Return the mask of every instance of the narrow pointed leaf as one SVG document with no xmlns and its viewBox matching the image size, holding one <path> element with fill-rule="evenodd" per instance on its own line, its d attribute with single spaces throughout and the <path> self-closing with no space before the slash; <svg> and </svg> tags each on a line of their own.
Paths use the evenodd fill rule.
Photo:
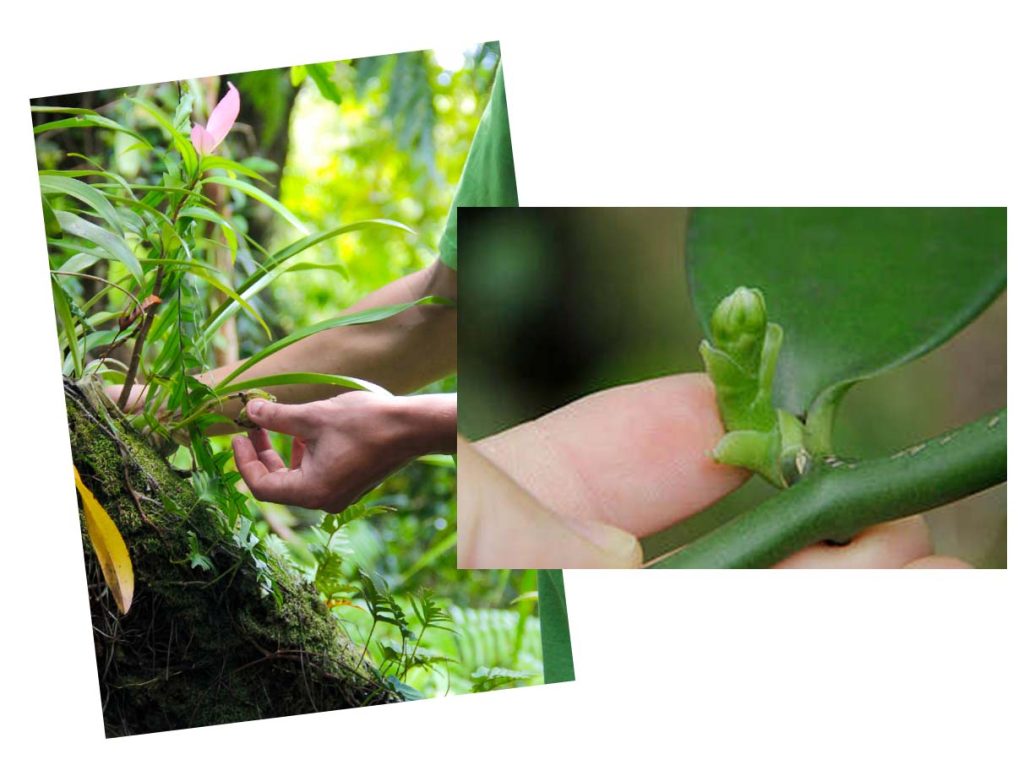
<svg viewBox="0 0 1024 765">
<path fill-rule="evenodd" d="M 56 216 L 58 221 L 65 232 L 86 240 L 98 246 L 113 259 L 123 263 L 135 279 L 137 283 L 141 284 L 143 280 L 141 264 L 123 239 L 100 227 L 76 215 L 63 211 L 57 211 Z"/>
<path fill-rule="evenodd" d="M 76 113 L 71 117 L 44 123 L 34 127 L 34 134 L 38 135 L 55 130 L 99 127 L 130 135 L 147 148 L 152 148 L 145 138 L 138 133 L 116 122 L 88 110 L 74 110 Z M 39 108 L 34 108 L 33 111 L 44 111 Z M 71 112 L 72 110 L 59 110 L 65 112 Z"/>
<path fill-rule="evenodd" d="M 249 302 L 228 286 L 215 277 L 215 271 L 189 262 L 184 269 L 206 282 L 225 295 L 248 313 L 264 330 L 268 338 L 272 338 L 272 333 L 264 320 Z"/>
<path fill-rule="evenodd" d="M 101 217 L 117 232 L 123 235 L 123 227 L 111 202 L 102 193 L 91 186 L 74 178 L 61 175 L 41 174 L 39 178 L 41 188 L 44 194 L 58 193 L 67 195 L 75 198 L 92 208 Z"/>
<path fill-rule="evenodd" d="M 212 176 L 204 179 L 202 183 L 205 185 L 213 183 L 235 189 L 269 207 L 297 230 L 304 235 L 309 234 L 308 230 L 294 214 L 279 201 L 260 189 L 247 182 L 240 179 L 224 176 Z"/>
<path fill-rule="evenodd" d="M 413 233 L 408 227 L 398 222 L 386 219 L 372 219 L 346 225 L 302 238 L 273 254 L 263 266 L 263 270 L 256 272 L 238 287 L 238 293 L 246 300 L 250 300 L 288 269 L 287 262 L 296 255 L 320 243 L 341 235 L 370 227 L 379 226 L 390 227 Z M 240 306 L 237 302 L 226 301 L 213 311 L 203 331 L 207 342 L 225 321 L 239 310 Z"/>
<path fill-rule="evenodd" d="M 218 389 L 263 359 L 304 338 L 319 332 L 338 327 L 370 323 L 387 319 L 417 305 L 438 304 L 445 304 L 449 301 L 433 296 L 428 296 L 417 301 L 372 309 L 348 314 L 305 327 L 265 347 L 259 352 L 244 361 L 219 383 Z"/>
<path fill-rule="evenodd" d="M 76 486 L 82 499 L 83 509 L 87 532 L 99 562 L 105 580 L 121 613 L 126 614 L 130 608 L 134 592 L 134 574 L 128 549 L 119 531 L 107 512 L 89 489 L 84 484 L 76 466 L 74 470 Z"/>
<path fill-rule="evenodd" d="M 254 378 L 215 389 L 217 395 L 223 396 L 256 388 L 265 388 L 284 385 L 330 385 L 355 390 L 361 390 L 391 395 L 385 388 L 368 381 L 348 376 L 317 373 L 301 372 L 299 373 L 290 373 Z"/>
<path fill-rule="evenodd" d="M 70 360 L 76 377 L 81 376 L 83 371 L 82 351 L 78 343 L 78 332 L 77 325 L 70 307 L 69 300 L 63 287 L 54 276 L 51 285 L 56 309 L 66 343 L 69 349 Z"/>
<path fill-rule="evenodd" d="M 179 212 L 179 217 L 188 217 L 210 222 L 220 227 L 231 254 L 233 264 L 237 253 L 238 242 L 237 235 L 229 222 L 222 216 L 213 210 L 208 208 L 203 207 L 189 206 Z"/>
</svg>

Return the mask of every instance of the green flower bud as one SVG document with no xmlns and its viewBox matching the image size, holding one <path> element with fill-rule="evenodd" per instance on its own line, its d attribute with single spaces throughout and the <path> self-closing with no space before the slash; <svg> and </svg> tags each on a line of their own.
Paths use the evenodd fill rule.
<svg viewBox="0 0 1024 765">
<path fill-rule="evenodd" d="M 718 408 L 727 432 L 716 446 L 713 455 L 717 461 L 756 471 L 778 487 L 784 488 L 796 482 L 813 467 L 813 457 L 805 446 L 806 435 L 803 422 L 793 414 L 772 406 L 772 392 L 776 365 L 783 340 L 783 327 L 767 321 L 766 302 L 761 290 L 740 287 L 718 304 L 710 319 L 711 343 L 704 341 L 699 348 L 707 371 L 715 386 Z"/>
<path fill-rule="evenodd" d="M 712 339 L 715 346 L 732 357 L 737 364 L 750 371 L 755 370 L 759 364 L 761 351 L 767 327 L 767 314 L 764 296 L 760 290 L 743 287 L 739 287 L 730 295 L 722 300 L 713 312 L 710 324 Z"/>
</svg>

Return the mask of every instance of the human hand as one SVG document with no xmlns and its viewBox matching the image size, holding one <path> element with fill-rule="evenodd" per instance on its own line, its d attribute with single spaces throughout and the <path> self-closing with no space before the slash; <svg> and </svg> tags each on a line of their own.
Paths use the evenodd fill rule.
<svg viewBox="0 0 1024 765">
<path fill-rule="evenodd" d="M 336 512 L 343 510 L 415 457 L 428 453 L 454 451 L 456 404 L 454 393 L 400 397 L 354 390 L 323 401 L 294 405 L 280 404 L 258 399 L 248 402 L 246 412 L 257 428 L 232 440 L 237 468 L 256 499 Z M 288 467 L 271 444 L 267 430 L 293 435 L 291 463 Z"/>
<path fill-rule="evenodd" d="M 643 562 L 638 537 L 658 531 L 696 513 L 740 486 L 750 476 L 746 471 L 717 463 L 708 455 L 724 433 L 717 411 L 714 387 L 704 374 L 688 374 L 661 378 L 598 392 L 542 417 L 472 444 L 459 440 L 459 566 L 471 568 L 533 568 L 636 567 Z M 779 567 L 925 567 L 965 565 L 951 559 L 930 557 L 931 547 L 924 521 L 918 517 L 867 529 L 846 546 L 815 545 L 783 562 Z"/>
</svg>

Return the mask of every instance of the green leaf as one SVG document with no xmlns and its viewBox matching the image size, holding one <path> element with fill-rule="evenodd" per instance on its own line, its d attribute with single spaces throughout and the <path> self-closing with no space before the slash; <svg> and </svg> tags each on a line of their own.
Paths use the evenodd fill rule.
<svg viewBox="0 0 1024 765">
<path fill-rule="evenodd" d="M 413 234 L 412 230 L 400 223 L 385 219 L 372 219 L 349 224 L 324 232 L 310 235 L 287 246 L 271 256 L 261 270 L 249 277 L 238 289 L 239 294 L 248 301 L 287 270 L 287 261 L 301 252 L 322 242 L 341 235 L 374 226 L 383 226 L 396 228 Z M 213 311 L 203 331 L 205 339 L 209 340 L 223 322 L 238 310 L 238 304 L 226 301 Z"/>
<path fill-rule="evenodd" d="M 78 337 L 77 326 L 69 302 L 69 298 L 66 293 L 63 286 L 56 277 L 52 277 L 52 290 L 57 313 L 70 354 L 74 371 L 76 377 L 81 377 L 83 370 L 82 353 L 78 343 Z"/>
<path fill-rule="evenodd" d="M 332 264 L 312 263 L 298 263 L 292 265 L 286 269 L 287 273 L 315 270 L 324 270 L 331 271 L 343 276 L 348 276 L 348 269 L 341 263 Z"/>
<path fill-rule="evenodd" d="M 55 130 L 64 129 L 100 127 L 127 134 L 133 137 L 147 148 L 153 148 L 142 135 L 112 120 L 85 109 L 53 109 L 52 111 L 75 114 L 70 118 L 44 123 L 34 127 L 34 134 L 38 135 Z M 51 110 L 36 107 L 32 110 L 38 112 Z"/>
<path fill-rule="evenodd" d="M 75 198 L 92 208 L 101 217 L 117 232 L 123 236 L 124 232 L 114 207 L 105 196 L 90 185 L 69 177 L 44 173 L 39 176 L 40 186 L 44 194 L 58 193 L 67 195 Z"/>
<path fill-rule="evenodd" d="M 46 234 L 47 238 L 58 238 L 62 236 L 62 231 L 56 218 L 55 213 L 51 205 L 44 195 L 41 197 L 43 209 Z"/>
<path fill-rule="evenodd" d="M 706 335 L 710 336 L 710 318 L 717 304 L 740 286 L 760 289 L 767 303 L 771 320 L 781 325 L 785 335 L 776 369 L 773 404 L 797 414 L 831 409 L 849 385 L 910 361 L 941 344 L 979 314 L 1003 290 L 1006 280 L 1006 209 L 1000 208 L 706 208 L 693 211 L 689 222 L 686 254 L 689 283 L 694 305 Z"/>
<path fill-rule="evenodd" d="M 64 232 L 86 240 L 98 246 L 112 258 L 123 263 L 140 286 L 143 280 L 141 265 L 124 240 L 100 227 L 76 215 L 63 211 L 56 211 L 56 217 Z"/>
<path fill-rule="evenodd" d="M 182 157 L 189 172 L 193 172 L 198 165 L 198 157 L 190 139 L 176 129 L 174 125 L 158 107 L 145 99 L 137 98 L 127 98 L 130 102 L 141 108 L 150 115 L 157 124 L 168 134 L 175 148 Z"/>
<path fill-rule="evenodd" d="M 294 214 L 279 201 L 260 189 L 243 180 L 226 176 L 210 176 L 201 181 L 202 185 L 216 184 L 235 189 L 269 207 L 297 230 L 304 235 L 309 234 L 308 230 Z"/>
<path fill-rule="evenodd" d="M 268 338 L 272 337 L 272 333 L 264 320 L 252 305 L 227 285 L 215 277 L 216 271 L 209 268 L 205 265 L 183 260 L 185 270 L 206 282 L 216 289 L 221 292 L 247 312 L 264 330 Z"/>
<path fill-rule="evenodd" d="M 447 302 L 440 298 L 429 296 L 418 301 L 371 309 L 345 315 L 324 321 L 301 329 L 265 347 L 260 351 L 244 361 L 219 383 L 218 389 L 266 357 L 302 339 L 318 332 L 337 327 L 371 323 L 389 318 L 417 305 L 435 304 Z"/>
<path fill-rule="evenodd" d="M 390 512 L 394 512 L 396 508 L 384 505 L 369 505 L 358 504 L 347 507 L 344 511 L 331 515 L 332 522 L 328 525 L 325 518 L 325 526 L 334 530 L 336 530 L 352 522 L 383 514 Z"/>
<path fill-rule="evenodd" d="M 234 263 L 237 252 L 238 244 L 237 235 L 229 222 L 215 211 L 210 208 L 190 206 L 180 211 L 179 216 L 208 221 L 220 227 L 231 254 L 232 263 Z"/>
<path fill-rule="evenodd" d="M 334 67 L 334 63 L 319 63 L 305 66 L 306 72 L 316 85 L 321 95 L 326 99 L 336 104 L 341 104 L 341 93 L 337 85 L 331 78 Z"/>
<path fill-rule="evenodd" d="M 202 157 L 200 167 L 201 171 L 220 169 L 246 176 L 267 184 L 271 183 L 266 178 L 254 169 L 246 165 L 219 155 L 207 155 Z"/>
<path fill-rule="evenodd" d="M 255 378 L 241 382 L 216 388 L 215 393 L 220 396 L 224 396 L 254 388 L 264 388 L 282 385 L 331 385 L 343 388 L 381 393 L 390 395 L 385 389 L 371 382 L 347 376 L 318 373 L 286 373 Z"/>
</svg>

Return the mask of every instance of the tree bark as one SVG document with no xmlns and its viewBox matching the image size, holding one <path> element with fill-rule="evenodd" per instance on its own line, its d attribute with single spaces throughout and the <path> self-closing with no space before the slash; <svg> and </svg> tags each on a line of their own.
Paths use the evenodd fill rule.
<svg viewBox="0 0 1024 765">
<path fill-rule="evenodd" d="M 134 566 L 135 596 L 127 615 L 118 614 L 83 526 L 83 539 L 97 663 L 107 736 L 118 736 L 401 701 L 400 697 L 378 678 L 309 584 L 303 583 L 272 554 L 268 558 L 277 594 L 266 594 L 259 584 L 257 564 L 224 528 L 217 509 L 204 502 L 185 475 L 173 469 L 143 437 L 109 407 L 98 388 L 65 380 L 65 397 L 74 461 L 83 479 L 112 518 L 126 542 Z M 207 556 L 214 566 L 210 572 L 191 565 L 195 549 Z"/>
</svg>

